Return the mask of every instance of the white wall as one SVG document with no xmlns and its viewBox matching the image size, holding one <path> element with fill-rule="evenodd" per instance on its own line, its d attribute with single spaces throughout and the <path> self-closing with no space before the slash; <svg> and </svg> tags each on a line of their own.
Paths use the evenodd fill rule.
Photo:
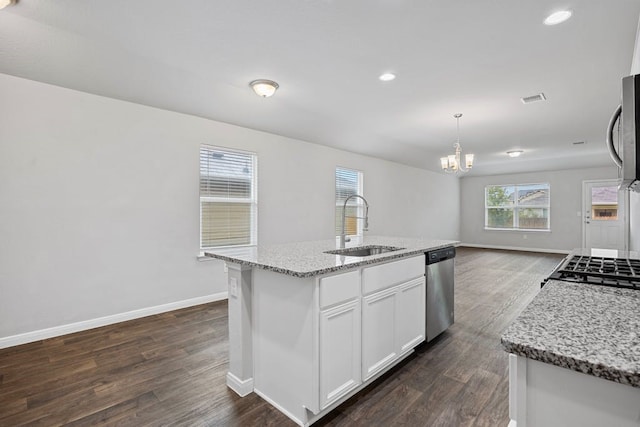
<svg viewBox="0 0 640 427">
<path fill-rule="evenodd" d="M 0 347 L 197 302 L 225 297 L 226 283 L 220 261 L 197 262 L 199 236 L 198 151 L 202 142 L 258 152 L 259 160 L 259 244 L 330 238 L 334 233 L 334 172 L 336 164 L 364 171 L 364 192 L 370 203 L 370 234 L 458 239 L 459 231 L 459 183 L 455 178 L 368 157 L 209 120 L 128 103 L 0 74 L 0 335 Z"/>
<path fill-rule="evenodd" d="M 617 178 L 616 167 L 610 167 L 502 175 L 463 178 L 461 184 L 462 211 L 461 216 L 461 241 L 466 244 L 494 247 L 539 249 L 554 251 L 566 251 L 582 246 L 582 217 L 578 217 L 577 212 L 582 212 L 582 180 L 613 179 Z M 538 183 L 546 182 L 550 183 L 551 205 L 551 212 L 550 216 L 551 232 L 535 232 L 484 230 L 484 189 L 488 185 Z"/>
<path fill-rule="evenodd" d="M 631 68 L 630 75 L 632 75 L 640 73 L 640 17 L 637 29 L 635 43 L 634 50 L 632 58 L 632 64 Z"/>
</svg>

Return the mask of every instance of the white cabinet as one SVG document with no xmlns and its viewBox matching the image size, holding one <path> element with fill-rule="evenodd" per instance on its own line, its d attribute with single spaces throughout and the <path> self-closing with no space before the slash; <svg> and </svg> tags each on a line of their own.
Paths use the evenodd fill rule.
<svg viewBox="0 0 640 427">
<path fill-rule="evenodd" d="M 424 274 L 425 268 L 425 260 L 423 256 L 419 256 L 364 268 L 362 275 L 362 290 L 363 294 L 362 311 L 362 374 L 364 382 L 384 370 L 425 339 L 425 323 L 426 291 Z"/>
<path fill-rule="evenodd" d="M 330 306 L 356 298 L 360 297 L 360 270 L 349 272 L 321 278 L 320 281 L 320 308 L 323 309 Z"/>
<path fill-rule="evenodd" d="M 640 427 L 640 388 L 634 387 L 520 356 L 509 354 L 509 413 L 511 421 L 508 426 L 527 427 L 550 427 L 563 426 L 598 427 L 608 426 L 623 427 Z"/>
<path fill-rule="evenodd" d="M 423 276 L 415 279 L 369 295 L 363 298 L 362 320 L 362 345 L 363 377 L 365 381 L 382 371 L 404 354 L 411 350 L 425 339 L 425 280 Z"/>
<path fill-rule="evenodd" d="M 425 317 L 425 299 L 424 256 L 416 256 L 360 268 L 327 276 L 300 278 L 262 269 L 253 269 L 252 274 L 251 322 L 253 331 L 252 348 L 253 390 L 300 425 L 309 425 L 365 386 L 376 377 L 398 362 L 424 339 Z"/>
<path fill-rule="evenodd" d="M 386 288 L 406 282 L 424 276 L 426 262 L 424 255 L 397 260 L 364 268 L 362 272 L 362 291 L 364 295 Z"/>
<path fill-rule="evenodd" d="M 426 282 L 424 278 L 419 278 L 399 286 L 397 300 L 398 307 L 397 322 L 397 333 L 399 344 L 399 348 L 400 356 L 413 349 L 417 345 L 425 340 L 426 336 Z"/>
<path fill-rule="evenodd" d="M 361 320 L 360 299 L 354 299 L 348 302 L 320 312 L 320 340 L 319 344 L 320 352 L 319 364 L 320 394 L 320 407 L 323 409 L 358 386 L 361 382 L 360 368 L 361 348 Z"/>
<path fill-rule="evenodd" d="M 362 332 L 363 363 L 362 370 L 365 381 L 382 370 L 397 358 L 396 330 L 397 304 L 397 293 L 395 289 L 388 289 L 369 295 L 363 299 Z"/>
<path fill-rule="evenodd" d="M 319 282 L 320 295 L 319 332 L 319 364 L 320 410 L 325 408 L 361 384 L 360 366 L 361 352 L 361 333 L 360 270 L 349 272 L 321 278 Z"/>
</svg>

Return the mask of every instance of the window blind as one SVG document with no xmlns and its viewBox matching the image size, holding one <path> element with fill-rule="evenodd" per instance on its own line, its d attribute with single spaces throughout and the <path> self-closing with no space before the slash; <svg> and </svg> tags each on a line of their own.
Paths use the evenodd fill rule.
<svg viewBox="0 0 640 427">
<path fill-rule="evenodd" d="M 256 244 L 257 222 L 256 170 L 257 158 L 255 154 L 230 150 L 211 146 L 201 146 L 200 151 L 200 199 L 201 237 L 200 248 Z"/>
<path fill-rule="evenodd" d="M 342 230 L 342 224 L 343 206 L 345 201 L 349 196 L 357 194 L 362 196 L 362 172 L 345 168 L 337 167 L 335 173 L 335 198 L 336 202 L 335 213 L 335 228 L 336 236 L 340 235 Z M 346 211 L 345 226 L 345 231 L 347 235 L 355 235 L 362 234 L 362 229 L 363 225 L 362 220 L 355 217 L 363 217 L 363 201 L 359 198 L 349 200 Z"/>
</svg>

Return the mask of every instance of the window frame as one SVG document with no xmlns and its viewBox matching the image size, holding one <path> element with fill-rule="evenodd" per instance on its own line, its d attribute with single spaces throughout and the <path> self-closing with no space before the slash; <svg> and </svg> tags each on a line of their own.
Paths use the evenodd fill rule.
<svg viewBox="0 0 640 427">
<path fill-rule="evenodd" d="M 340 237 L 340 231 L 338 227 L 338 215 L 342 216 L 342 208 L 344 205 L 344 201 L 340 201 L 337 197 L 338 190 L 337 186 L 338 170 L 345 170 L 350 172 L 354 172 L 357 176 L 357 189 L 356 194 L 364 197 L 363 183 L 364 179 L 364 173 L 360 170 L 348 167 L 337 165 L 334 170 L 334 189 L 335 209 L 334 211 L 336 220 L 334 226 L 336 237 Z M 347 229 L 345 226 L 345 233 L 346 237 L 356 237 L 363 236 L 364 232 L 364 221 L 362 218 L 364 215 L 364 203 L 361 198 L 356 198 L 354 202 L 350 201 L 347 206 L 350 207 L 356 207 L 357 216 L 356 225 L 356 234 L 347 234 Z"/>
<path fill-rule="evenodd" d="M 549 182 L 539 182 L 537 183 L 503 184 L 492 184 L 484 186 L 484 229 L 488 231 L 540 232 L 545 233 L 551 232 L 551 186 Z M 520 205 L 516 196 L 512 205 L 488 206 L 487 201 L 487 192 L 490 187 L 515 187 L 515 193 L 518 194 L 518 187 L 534 186 L 546 186 L 549 202 L 545 205 Z M 548 210 L 547 228 L 519 228 L 519 209 L 529 209 L 531 208 L 539 208 Z M 488 216 L 489 208 L 504 208 L 513 210 L 513 221 L 514 227 L 510 228 L 496 227 L 491 227 L 488 225 L 489 215 Z"/>
<path fill-rule="evenodd" d="M 617 190 L 617 185 L 601 185 L 595 186 L 595 185 L 591 187 L 591 196 L 586 200 L 591 200 L 590 213 L 590 217 L 591 221 L 617 221 L 621 218 L 620 205 L 620 195 L 618 190 L 616 193 L 616 199 L 615 204 L 608 202 L 594 202 L 594 196 L 593 191 L 597 188 L 616 188 Z M 615 210 L 615 218 L 612 214 L 609 218 L 605 215 L 601 216 L 597 214 L 597 210 L 606 210 L 608 211 Z"/>
<path fill-rule="evenodd" d="M 201 144 L 198 151 L 200 159 L 203 149 L 225 153 L 250 156 L 252 169 L 250 196 L 246 198 L 210 196 L 202 196 L 200 188 L 202 169 L 199 161 L 199 242 L 200 252 L 211 250 L 226 248 L 237 248 L 253 246 L 257 246 L 258 236 L 258 191 L 257 187 L 258 163 L 258 155 L 254 152 L 208 144 Z M 249 234 L 249 243 L 213 246 L 203 246 L 203 202 L 236 203 L 249 203 L 251 208 Z"/>
</svg>

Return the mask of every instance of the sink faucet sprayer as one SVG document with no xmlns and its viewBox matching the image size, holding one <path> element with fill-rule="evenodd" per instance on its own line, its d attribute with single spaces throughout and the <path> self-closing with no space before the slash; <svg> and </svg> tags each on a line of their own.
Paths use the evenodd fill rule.
<svg viewBox="0 0 640 427">
<path fill-rule="evenodd" d="M 365 217 L 360 217 L 356 216 L 351 218 L 365 219 L 364 220 L 363 232 L 368 230 L 368 215 L 369 205 L 366 199 L 362 196 L 355 194 L 346 198 L 344 202 L 342 216 L 342 225 L 340 237 L 340 248 L 345 248 L 345 242 L 349 242 L 351 240 L 346 236 L 345 227 L 345 223 L 347 202 L 352 198 L 359 198 L 363 200 L 365 204 Z"/>
</svg>

